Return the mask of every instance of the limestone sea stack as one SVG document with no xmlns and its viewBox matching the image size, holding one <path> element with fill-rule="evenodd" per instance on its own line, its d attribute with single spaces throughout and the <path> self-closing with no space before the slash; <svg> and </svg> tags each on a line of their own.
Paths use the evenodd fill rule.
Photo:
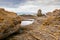
<svg viewBox="0 0 60 40">
<path fill-rule="evenodd" d="M 19 30 L 21 22 L 21 17 L 17 15 L 17 14 L 13 12 L 9 12 L 2 8 L 0 8 L 0 40 L 5 38 L 14 33 L 18 31 L 16 30 Z"/>
</svg>

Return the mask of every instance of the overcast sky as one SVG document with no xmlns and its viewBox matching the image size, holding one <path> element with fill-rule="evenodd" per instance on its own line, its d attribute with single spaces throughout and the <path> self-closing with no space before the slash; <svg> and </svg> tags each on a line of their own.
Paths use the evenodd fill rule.
<svg viewBox="0 0 60 40">
<path fill-rule="evenodd" d="M 44 12 L 51 11 L 55 9 L 60 9 L 60 0 L 0 0 L 0 7 L 4 8 L 9 11 L 18 12 L 35 12 L 33 13 L 37 12 L 38 9 L 42 9 L 43 11 Z"/>
</svg>

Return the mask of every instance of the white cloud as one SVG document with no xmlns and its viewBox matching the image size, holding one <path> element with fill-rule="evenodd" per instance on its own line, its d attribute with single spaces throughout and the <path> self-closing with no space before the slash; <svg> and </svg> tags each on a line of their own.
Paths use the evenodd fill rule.
<svg viewBox="0 0 60 40">
<path fill-rule="evenodd" d="M 52 1 L 52 3 L 56 1 L 54 0 L 44 0 L 46 1 L 42 0 L 37 0 L 33 1 L 29 1 L 23 4 L 23 5 L 18 7 L 18 10 L 21 10 L 18 12 L 35 12 L 36 13 L 38 9 L 42 9 L 44 11 L 42 12 L 52 11 L 54 9 L 60 8 L 60 5 L 53 5 L 49 4 L 48 6 L 48 3 L 51 3 Z"/>
<path fill-rule="evenodd" d="M 52 11 L 53 9 L 57 9 L 58 8 L 59 10 L 60 6 L 59 4 L 58 6 L 59 2 L 55 0 L 30 0 L 26 2 L 21 5 L 18 6 L 20 7 L 14 8 L 7 8 L 6 6 L 6 10 L 12 11 L 15 12 L 35 12 L 36 13 L 38 9 L 42 9 L 44 11 L 42 12 Z M 56 6 L 56 4 L 57 4 L 57 5 Z"/>
</svg>

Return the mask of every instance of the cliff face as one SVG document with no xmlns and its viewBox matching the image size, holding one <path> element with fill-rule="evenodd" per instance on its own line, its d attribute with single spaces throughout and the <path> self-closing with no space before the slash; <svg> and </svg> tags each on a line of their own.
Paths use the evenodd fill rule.
<svg viewBox="0 0 60 40">
<path fill-rule="evenodd" d="M 1 8 L 0 9 L 0 39 L 1 39 L 5 38 L 11 34 L 15 33 L 18 29 L 19 31 L 21 21 L 21 17 L 19 16 L 16 15 L 18 14 L 11 12 L 5 11 L 5 9 Z"/>
<path fill-rule="evenodd" d="M 21 29 L 24 31 L 20 34 L 13 35 L 6 40 L 60 40 L 60 10 L 56 9 L 58 10 L 54 10 L 53 12 L 49 12 L 47 16 L 46 14 L 46 17 L 39 17 L 35 19 L 35 23 L 31 24 L 33 25 L 26 26 L 26 28 Z M 42 23 L 41 24 L 38 22 L 39 21 Z M 41 21 L 42 21 L 43 22 L 41 22 Z M 31 29 L 30 30 L 30 28 L 31 28 Z"/>
</svg>

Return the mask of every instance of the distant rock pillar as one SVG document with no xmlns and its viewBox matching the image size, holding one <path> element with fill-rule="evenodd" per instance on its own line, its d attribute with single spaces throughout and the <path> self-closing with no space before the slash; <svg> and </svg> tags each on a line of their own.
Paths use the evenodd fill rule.
<svg viewBox="0 0 60 40">
<path fill-rule="evenodd" d="M 42 16 L 42 12 L 40 8 L 37 13 L 38 18 L 39 17 Z"/>
</svg>

